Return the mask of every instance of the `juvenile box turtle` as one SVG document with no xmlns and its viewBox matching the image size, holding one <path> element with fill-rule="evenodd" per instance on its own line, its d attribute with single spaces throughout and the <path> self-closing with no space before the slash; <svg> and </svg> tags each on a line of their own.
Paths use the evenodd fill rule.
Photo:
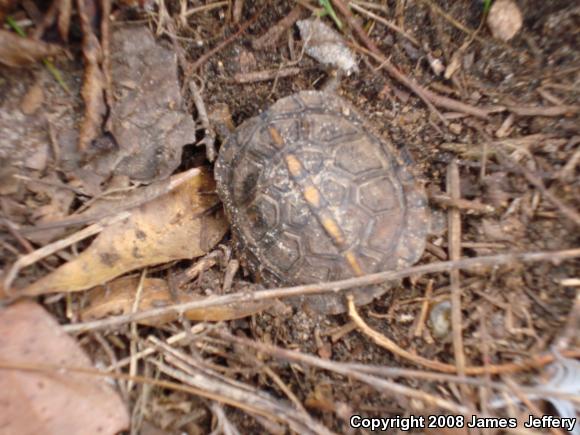
<svg viewBox="0 0 580 435">
<path fill-rule="evenodd" d="M 257 281 L 269 286 L 305 284 L 347 278 L 384 270 L 394 270 L 413 264 L 423 253 L 428 226 L 426 195 L 410 170 L 410 160 L 390 143 L 373 134 L 367 123 L 348 102 L 333 94 L 316 91 L 304 91 L 281 99 L 260 115 L 246 121 L 231 134 L 220 150 L 215 169 L 218 191 L 230 220 L 237 250 L 245 267 L 253 274 Z M 298 301 L 321 313 L 339 313 L 346 310 L 344 294 L 310 295 Z M 351 289 L 356 304 L 367 304 L 386 290 L 385 286 Z"/>
</svg>

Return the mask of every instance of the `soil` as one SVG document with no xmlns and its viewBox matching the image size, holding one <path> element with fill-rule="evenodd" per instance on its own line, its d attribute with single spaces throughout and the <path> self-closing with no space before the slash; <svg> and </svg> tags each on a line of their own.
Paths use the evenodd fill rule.
<svg viewBox="0 0 580 435">
<path fill-rule="evenodd" d="M 578 150 L 580 133 L 578 112 L 553 116 L 514 116 L 506 132 L 507 111 L 495 111 L 486 120 L 440 110 L 450 119 L 445 127 L 415 95 L 392 79 L 358 50 L 360 71 L 342 79 L 338 92 L 360 109 L 380 133 L 411 153 L 415 170 L 432 198 L 446 191 L 446 176 L 451 160 L 458 159 L 462 198 L 493 206 L 493 213 L 461 212 L 462 257 L 503 253 L 564 250 L 580 246 L 579 227 L 522 174 L 493 151 L 497 145 L 543 182 L 550 193 L 573 210 L 580 210 L 580 179 L 577 168 L 563 170 Z M 384 55 L 405 74 L 433 91 L 479 107 L 538 107 L 579 105 L 580 92 L 579 7 L 572 1 L 517 0 L 525 19 L 522 30 L 510 42 L 495 41 L 484 24 L 473 38 L 429 6 L 431 0 L 379 1 L 374 12 L 397 24 L 421 43 L 418 47 L 373 19 L 359 20 Z M 548 351 L 569 325 L 578 289 L 561 281 L 580 276 L 579 260 L 558 263 L 506 264 L 461 273 L 464 352 L 468 367 L 517 361 Z M 301 52 L 301 42 L 295 25 L 283 33 L 275 46 L 255 50 L 252 43 L 288 14 L 294 5 L 286 1 L 244 2 L 240 24 L 254 20 L 234 41 L 211 55 L 194 76 L 201 86 L 208 113 L 227 103 L 235 125 L 256 115 L 278 99 L 304 89 L 319 89 L 331 72 Z M 379 393 L 371 387 L 347 377 L 301 365 L 286 363 L 217 341 L 208 347 L 194 350 L 202 361 L 221 366 L 224 374 L 285 400 L 287 395 L 256 361 L 267 365 L 316 419 L 337 433 L 359 433 L 347 425 L 351 413 L 379 417 L 440 412 L 419 401 L 400 395 Z M 449 273 L 440 273 L 408 278 L 359 312 L 369 325 L 395 342 L 401 348 L 433 360 L 454 364 L 453 340 L 449 325 Z M 322 316 L 294 308 L 280 312 L 268 311 L 245 319 L 226 322 L 224 328 L 237 335 L 338 361 L 418 369 L 416 365 L 379 347 L 355 328 L 339 334 L 340 327 L 349 322 L 348 315 Z M 156 388 L 146 404 L 145 420 L 169 433 L 209 433 L 215 421 L 207 401 Z M 188 62 L 193 62 L 240 30 L 223 7 L 191 15 L 187 27 L 166 31 L 175 32 Z M 483 7 L 480 1 L 439 0 L 433 3 L 472 32 L 481 24 Z M 460 393 L 454 384 L 401 377 L 397 382 L 449 400 L 458 400 L 461 394 L 468 403 L 480 403 L 476 388 Z M 17 221 L 35 219 L 26 207 L 39 208 L 38 197 L 21 190 L 6 193 L 1 214 Z M 289 67 L 299 67 L 297 75 L 259 82 L 238 84 L 233 75 Z M 228 420 L 242 433 L 263 433 L 264 425 L 238 408 L 224 407 Z M 419 264 L 428 264 L 447 259 L 448 241 L 445 228 L 429 238 L 430 245 Z M 128 331 L 123 328 L 105 336 L 120 359 L 127 355 Z M 457 55 L 461 66 L 449 81 L 431 69 L 429 55 L 448 66 Z M 204 160 L 203 147 L 185 146 L 180 169 L 188 169 Z M 118 12 L 116 26 L 147 17 L 153 24 L 159 14 L 126 9 Z M 432 307 L 441 305 L 422 326 L 418 324 L 427 286 L 433 286 Z M 207 289 L 220 292 L 226 261 L 202 280 Z M 8 85 L 17 77 L 12 70 L 0 69 L 0 99 L 14 99 Z M 179 321 L 165 327 L 140 329 L 140 337 L 153 333 L 162 338 L 185 327 Z M 89 334 L 83 342 L 94 360 L 105 360 L 102 349 Z M 251 279 L 241 270 L 234 279 L 233 289 L 244 288 Z M 176 274 L 191 263 L 182 261 L 161 272 L 158 276 Z M 533 384 L 538 378 L 534 371 L 518 373 L 516 380 Z M 0 262 L 6 266 L 16 260 L 15 254 L 3 248 Z M 198 115 L 192 96 L 186 90 L 185 101 L 195 120 Z M 433 212 L 445 221 L 447 210 L 433 199 Z M 179 2 L 165 2 L 172 17 L 179 16 Z M 46 305 L 62 319 L 62 301 Z M 344 38 L 351 40 L 357 52 L 358 42 L 345 25 Z M 443 336 L 434 331 L 431 321 L 443 322 Z M 12 235 L 5 234 L 1 241 L 17 246 Z M 193 409 L 201 410 L 190 422 L 184 417 Z M 52 257 L 45 266 L 52 267 L 63 261 Z M 137 393 L 131 394 L 129 407 L 136 406 Z M 201 130 L 191 143 L 204 138 Z M 180 80 L 186 79 L 186 71 L 180 70 Z M 46 273 L 39 267 L 32 275 Z M 578 348 L 577 336 L 570 346 Z M 43 168 L 45 175 L 55 168 Z M 66 71 L 67 63 L 57 65 Z"/>
</svg>

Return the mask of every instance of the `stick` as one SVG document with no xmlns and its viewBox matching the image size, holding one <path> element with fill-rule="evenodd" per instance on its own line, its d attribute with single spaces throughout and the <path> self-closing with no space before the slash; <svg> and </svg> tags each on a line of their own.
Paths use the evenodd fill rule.
<svg viewBox="0 0 580 435">
<path fill-rule="evenodd" d="M 188 310 L 222 305 L 247 301 L 255 301 L 312 294 L 335 293 L 355 287 L 361 287 L 378 284 L 411 276 L 440 272 L 447 272 L 454 269 L 470 269 L 516 262 L 531 263 L 531 262 L 548 261 L 557 262 L 580 257 L 580 248 L 566 250 L 504 254 L 485 256 L 454 261 L 441 262 L 411 267 L 398 271 L 386 271 L 343 280 L 275 289 L 262 290 L 251 293 L 243 291 L 226 295 L 206 297 L 206 299 L 147 310 L 133 315 L 123 315 L 95 321 L 66 325 L 62 328 L 68 332 L 80 332 L 122 325 L 129 322 L 152 318 L 170 313 L 182 313 Z"/>
<path fill-rule="evenodd" d="M 455 362 L 459 376 L 465 376 L 465 370 L 466 362 L 463 347 L 461 300 L 460 274 L 458 269 L 449 272 L 450 278 L 451 300 L 452 307 L 451 314 L 452 338 Z M 450 261 L 458 261 L 461 257 L 461 215 L 459 210 L 451 207 L 448 211 L 448 248 Z M 456 160 L 452 160 L 447 169 L 447 192 L 453 201 L 461 199 L 459 171 Z M 463 387 L 462 390 L 464 400 L 468 397 L 469 393 L 467 388 Z"/>
</svg>

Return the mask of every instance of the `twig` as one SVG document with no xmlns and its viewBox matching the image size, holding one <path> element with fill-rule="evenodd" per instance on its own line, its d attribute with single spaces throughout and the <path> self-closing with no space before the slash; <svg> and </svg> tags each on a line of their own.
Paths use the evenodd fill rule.
<svg viewBox="0 0 580 435">
<path fill-rule="evenodd" d="M 204 145 L 206 152 L 206 156 L 209 161 L 213 162 L 216 156 L 215 144 L 216 138 L 216 134 L 210 123 L 206 107 L 201 94 L 201 90 L 197 85 L 194 80 L 190 80 L 189 85 L 189 89 L 192 95 L 198 114 L 199 121 L 200 121 L 205 134 L 203 139 L 198 143 Z"/>
<path fill-rule="evenodd" d="M 284 32 L 294 24 L 302 16 L 303 10 L 300 4 L 297 4 L 288 14 L 273 26 L 263 35 L 253 41 L 252 45 L 254 49 L 261 49 L 275 45 L 278 40 Z"/>
<path fill-rule="evenodd" d="M 540 106 L 536 107 L 514 106 L 506 106 L 507 109 L 513 113 L 520 116 L 541 116 L 548 117 L 571 116 L 579 112 L 580 112 L 580 106 L 575 106 L 562 105 L 558 106 L 542 107 Z"/>
<path fill-rule="evenodd" d="M 341 0 L 332 0 L 335 5 L 345 16 L 355 32 L 368 49 L 371 56 L 380 63 L 381 67 L 385 69 L 393 78 L 401 83 L 415 93 L 418 97 L 422 99 L 432 112 L 436 114 L 446 126 L 448 122 L 434 106 L 440 107 L 455 111 L 466 113 L 481 118 L 486 119 L 490 113 L 490 109 L 483 109 L 446 97 L 437 94 L 424 88 L 413 80 L 404 74 L 387 59 L 382 54 L 376 45 L 370 39 L 366 33 L 354 18 L 349 10 Z"/>
<path fill-rule="evenodd" d="M 291 76 L 296 75 L 300 73 L 301 69 L 296 67 L 287 67 L 289 68 L 274 69 L 245 73 L 238 73 L 234 75 L 234 81 L 240 84 L 247 83 L 251 83 L 270 80 L 278 78 L 282 78 Z"/>
<path fill-rule="evenodd" d="M 441 262 L 411 267 L 396 271 L 386 271 L 343 280 L 258 291 L 251 293 L 243 291 L 226 295 L 208 297 L 202 300 L 195 301 L 147 310 L 131 315 L 122 315 L 100 320 L 67 325 L 63 325 L 63 329 L 68 332 L 81 332 L 89 330 L 106 328 L 125 324 L 132 321 L 138 321 L 172 313 L 182 313 L 189 310 L 241 302 L 264 300 L 313 294 L 336 293 L 355 287 L 362 287 L 396 280 L 411 276 L 440 272 L 447 272 L 454 269 L 471 269 L 517 262 L 526 263 L 544 261 L 559 262 L 569 259 L 580 257 L 580 248 L 560 251 L 548 251 L 521 253 L 511 253 L 477 257 L 455 261 Z"/>
<path fill-rule="evenodd" d="M 495 208 L 491 205 L 482 203 L 478 200 L 468 200 L 463 198 L 453 199 L 450 196 L 442 194 L 433 194 L 429 195 L 429 199 L 443 207 L 448 207 L 466 211 L 467 213 L 480 214 L 491 214 L 496 212 Z"/>
<path fill-rule="evenodd" d="M 580 289 L 576 289 L 576 295 L 573 306 L 569 314 L 565 325 L 560 332 L 558 337 L 555 341 L 555 347 L 561 350 L 567 348 L 570 346 L 578 346 L 580 343 L 578 339 L 578 330 L 580 330 Z"/>
<path fill-rule="evenodd" d="M 199 57 L 197 61 L 192 64 L 188 69 L 185 79 L 189 79 L 190 75 L 197 70 L 202 66 L 214 55 L 220 51 L 240 37 L 258 18 L 261 14 L 265 7 L 262 7 L 251 19 L 242 24 L 238 30 L 219 44 L 214 48 L 205 53 Z"/>
<path fill-rule="evenodd" d="M 457 367 L 454 365 L 434 361 L 412 353 L 400 347 L 394 342 L 382 334 L 368 326 L 360 316 L 357 311 L 351 295 L 348 296 L 349 315 L 362 332 L 378 345 L 403 358 L 436 371 L 440 371 L 444 373 L 457 373 Z M 465 367 L 465 375 L 473 375 L 512 373 L 543 366 L 555 360 L 554 355 L 540 355 L 523 361 L 503 364 Z M 580 348 L 566 352 L 565 354 L 570 355 L 580 356 Z"/>
<path fill-rule="evenodd" d="M 394 66 L 389 60 L 384 57 L 378 48 L 368 36 L 364 30 L 356 20 L 346 5 L 340 0 L 331 0 L 336 7 L 346 19 L 349 24 L 369 51 L 369 52 L 380 64 L 380 68 L 385 68 L 390 75 L 413 91 L 418 97 L 422 99 L 431 111 L 446 125 L 448 122 L 442 115 L 433 105 L 425 93 L 426 90 L 405 75 Z"/>
<path fill-rule="evenodd" d="M 395 32 L 399 34 L 405 38 L 418 47 L 421 47 L 421 44 L 412 36 L 408 34 L 402 29 L 393 23 L 374 13 L 367 10 L 360 6 L 355 3 L 351 2 L 349 5 L 351 8 L 379 22 Z"/>
<path fill-rule="evenodd" d="M 576 167 L 580 164 L 580 147 L 578 147 L 563 167 L 559 170 L 557 174 L 557 178 L 566 181 L 571 181 L 574 179 L 574 175 Z M 575 138 L 580 142 L 580 137 Z M 578 144 L 578 142 L 575 143 Z"/>
<path fill-rule="evenodd" d="M 349 369 L 342 364 L 293 351 L 274 347 L 270 345 L 236 337 L 224 332 L 219 331 L 219 336 L 229 341 L 273 354 L 278 357 L 294 360 L 337 373 L 356 379 L 370 386 L 380 392 L 401 395 L 423 401 L 424 403 L 453 412 L 464 413 L 468 413 L 474 411 L 469 408 L 432 395 L 417 389 L 398 384 L 392 381 L 379 378 L 375 376 L 362 373 Z"/>
<path fill-rule="evenodd" d="M 138 333 L 138 326 L 137 322 L 132 322 L 130 326 L 130 356 L 131 360 L 129 368 L 129 373 L 132 377 L 137 374 L 137 359 L 135 356 L 137 352 L 137 342 L 139 338 Z M 147 268 L 143 268 L 136 291 L 131 311 L 132 314 L 138 312 L 142 296 L 144 284 L 147 274 Z M 134 384 L 130 381 L 127 385 L 127 390 L 130 394 Z"/>
<path fill-rule="evenodd" d="M 449 272 L 450 278 L 452 338 L 455 362 L 459 376 L 465 376 L 465 370 L 466 362 L 463 347 L 463 332 L 461 307 L 460 270 L 453 270 Z M 458 261 L 461 257 L 461 215 L 459 210 L 451 207 L 448 211 L 448 248 L 450 261 Z M 446 179 L 447 191 L 453 201 L 461 200 L 459 171 L 456 159 L 452 160 L 447 169 L 447 175 Z M 462 390 L 464 401 L 468 396 L 468 391 L 464 387 Z"/>
<path fill-rule="evenodd" d="M 487 38 L 479 36 L 476 31 L 469 28 L 465 26 L 450 15 L 445 12 L 441 7 L 431 0 L 419 0 L 426 4 L 434 10 L 438 14 L 454 26 L 482 44 L 490 46 L 497 44 L 501 45 L 504 49 L 515 55 L 521 55 L 521 52 L 513 49 L 511 45 L 502 41 L 491 38 Z M 525 57 L 530 58 L 527 54 L 523 53 Z"/>
<path fill-rule="evenodd" d="M 265 392 L 257 391 L 251 386 L 225 378 L 213 371 L 206 368 L 202 370 L 189 364 L 191 358 L 179 351 L 157 340 L 159 346 L 165 354 L 166 360 L 179 370 L 177 370 L 158 362 L 152 362 L 162 372 L 192 387 L 201 389 L 214 396 L 215 400 L 234 406 L 249 413 L 263 416 L 274 421 L 283 422 L 298 433 L 330 435 L 334 433 L 313 419 L 307 413 L 291 408 L 285 403 L 272 397 Z"/>
<path fill-rule="evenodd" d="M 235 24 L 239 23 L 241 19 L 243 11 L 244 4 L 244 0 L 235 0 L 234 3 L 232 10 L 232 19 Z"/>
<path fill-rule="evenodd" d="M 433 281 L 434 280 L 430 279 L 427 284 L 420 313 L 418 322 L 413 335 L 416 337 L 421 337 L 423 334 L 423 330 L 425 325 L 425 321 L 429 310 L 429 306 L 431 302 L 433 287 Z"/>
<path fill-rule="evenodd" d="M 546 199 L 559 209 L 561 213 L 577 225 L 580 226 L 580 214 L 576 211 L 567 205 L 548 190 L 541 179 L 531 171 L 520 164 L 507 155 L 505 152 L 498 147 L 496 147 L 496 151 L 501 158 L 505 161 L 511 169 L 524 175 L 528 182 L 538 189 Z"/>
<path fill-rule="evenodd" d="M 220 1 L 201 6 L 196 7 L 186 10 L 184 14 L 185 18 L 187 18 L 199 12 L 205 12 L 228 5 L 230 3 L 227 1 Z"/>
</svg>

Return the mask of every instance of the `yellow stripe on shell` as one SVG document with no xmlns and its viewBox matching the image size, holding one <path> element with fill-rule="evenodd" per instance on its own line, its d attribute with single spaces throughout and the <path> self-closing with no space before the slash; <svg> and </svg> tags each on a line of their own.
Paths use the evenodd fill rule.
<svg viewBox="0 0 580 435">
<path fill-rule="evenodd" d="M 363 269 L 362 268 L 356 255 L 351 251 L 347 251 L 345 254 L 345 257 L 348 263 L 356 276 L 360 276 L 364 275 Z"/>
<path fill-rule="evenodd" d="M 288 170 L 293 177 L 297 177 L 299 178 L 303 176 L 303 172 L 304 172 L 302 165 L 298 159 L 293 155 L 292 154 L 288 154 L 285 158 L 286 163 Z"/>
</svg>

